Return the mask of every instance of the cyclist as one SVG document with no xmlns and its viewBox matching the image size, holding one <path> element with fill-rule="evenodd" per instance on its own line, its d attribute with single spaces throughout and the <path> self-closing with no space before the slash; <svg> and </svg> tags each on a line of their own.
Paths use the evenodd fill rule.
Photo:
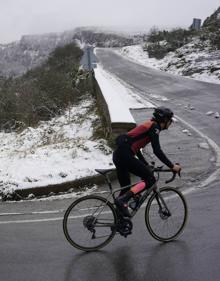
<svg viewBox="0 0 220 281">
<path fill-rule="evenodd" d="M 113 154 L 113 161 L 116 167 L 118 179 L 121 187 L 123 187 L 131 184 L 130 177 L 130 173 L 131 173 L 139 177 L 144 181 L 130 188 L 126 189 L 120 192 L 119 196 L 116 199 L 116 205 L 125 217 L 130 217 L 127 203 L 131 197 L 152 186 L 156 181 L 155 177 L 154 177 L 150 167 L 141 152 L 141 149 L 145 147 L 150 142 L 154 153 L 159 159 L 162 162 L 175 172 L 180 172 L 181 168 L 180 164 L 174 164 L 169 160 L 160 147 L 159 136 L 160 131 L 168 129 L 172 122 L 173 112 L 169 108 L 163 107 L 157 107 L 154 111 L 151 119 L 129 131 L 127 134 L 121 135 L 116 138 L 116 143 L 117 147 Z"/>
</svg>

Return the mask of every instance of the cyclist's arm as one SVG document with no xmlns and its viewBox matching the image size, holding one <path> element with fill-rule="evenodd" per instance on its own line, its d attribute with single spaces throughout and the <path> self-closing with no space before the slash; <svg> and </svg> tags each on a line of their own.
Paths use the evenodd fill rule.
<svg viewBox="0 0 220 281">
<path fill-rule="evenodd" d="M 142 150 L 138 150 L 138 152 L 136 154 L 139 160 L 145 164 L 147 167 L 149 165 L 147 161 L 145 159 L 141 151 Z"/>
<path fill-rule="evenodd" d="M 152 148 L 154 153 L 158 158 L 158 159 L 170 168 L 172 169 L 174 165 L 173 164 L 167 157 L 160 147 L 159 134 L 160 131 L 159 130 L 157 127 L 158 126 L 153 126 L 149 131 L 149 135 L 151 142 Z"/>
</svg>

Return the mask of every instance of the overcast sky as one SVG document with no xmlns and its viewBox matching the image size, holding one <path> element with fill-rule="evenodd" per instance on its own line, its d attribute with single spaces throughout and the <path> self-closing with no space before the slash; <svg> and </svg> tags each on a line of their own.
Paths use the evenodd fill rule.
<svg viewBox="0 0 220 281">
<path fill-rule="evenodd" d="M 78 26 L 113 26 L 130 27 L 134 29 L 146 27 L 148 29 L 153 26 L 164 27 L 187 27 L 191 24 L 194 17 L 204 19 L 215 11 L 220 5 L 220 0 L 128 0 L 39 0 L 0 0 L 0 43 L 4 43 L 19 40 L 22 35 L 29 34 L 35 34 L 53 32 L 59 32 L 72 29 Z"/>
</svg>

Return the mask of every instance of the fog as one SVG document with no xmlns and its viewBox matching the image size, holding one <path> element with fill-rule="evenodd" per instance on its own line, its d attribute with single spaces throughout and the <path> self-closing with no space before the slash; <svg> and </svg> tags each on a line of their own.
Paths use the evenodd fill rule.
<svg viewBox="0 0 220 281">
<path fill-rule="evenodd" d="M 193 18 L 200 18 L 203 20 L 217 9 L 220 5 L 220 0 L 187 0 L 183 1 L 173 0 L 112 0 L 110 1 L 100 0 L 40 0 L 36 1 L 30 0 L 0 0 L 0 44 L 17 40 L 23 35 L 30 34 L 36 34 L 52 32 L 61 32 L 65 30 L 69 30 L 79 26 L 101 26 L 110 27 L 113 29 L 130 30 L 135 31 L 148 29 L 153 26 L 162 27 L 189 27 L 192 22 Z"/>
</svg>

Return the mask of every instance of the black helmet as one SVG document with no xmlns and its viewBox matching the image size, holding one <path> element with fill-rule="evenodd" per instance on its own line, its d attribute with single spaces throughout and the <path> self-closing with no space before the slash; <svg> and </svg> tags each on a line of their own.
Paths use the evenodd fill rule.
<svg viewBox="0 0 220 281">
<path fill-rule="evenodd" d="M 171 120 L 174 114 L 173 113 L 169 108 L 163 107 L 157 107 L 159 108 L 155 108 L 153 115 L 153 119 L 154 119 L 159 122 L 165 122 Z"/>
</svg>

